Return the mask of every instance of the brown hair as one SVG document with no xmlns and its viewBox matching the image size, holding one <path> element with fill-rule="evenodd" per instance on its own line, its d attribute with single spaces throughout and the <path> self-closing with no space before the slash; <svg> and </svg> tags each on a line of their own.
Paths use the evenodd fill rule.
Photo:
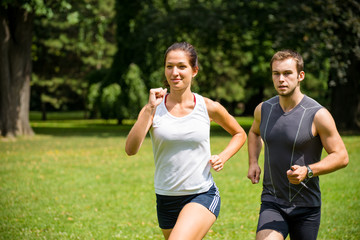
<svg viewBox="0 0 360 240">
<path fill-rule="evenodd" d="M 304 69 L 304 62 L 302 56 L 298 53 L 292 50 L 287 49 L 276 52 L 275 54 L 274 54 L 270 62 L 270 68 L 272 72 L 272 65 L 274 61 L 279 61 L 284 60 L 289 58 L 293 58 L 296 62 L 296 67 L 298 74 Z"/>
<path fill-rule="evenodd" d="M 198 58 L 197 53 L 194 47 L 190 44 L 186 42 L 178 42 L 173 44 L 166 50 L 164 58 L 164 63 L 165 65 L 166 58 L 169 52 L 172 51 L 177 50 L 181 50 L 187 53 L 189 57 L 189 61 L 190 65 L 193 69 L 197 67 L 198 67 Z"/>
</svg>

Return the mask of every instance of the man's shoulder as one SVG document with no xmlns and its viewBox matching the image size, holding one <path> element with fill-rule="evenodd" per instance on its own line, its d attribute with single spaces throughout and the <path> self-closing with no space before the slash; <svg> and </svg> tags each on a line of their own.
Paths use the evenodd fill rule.
<svg viewBox="0 0 360 240">
<path fill-rule="evenodd" d="M 301 105 L 305 108 L 315 108 L 319 109 L 324 107 L 314 99 L 306 95 L 304 95 L 304 99 L 301 101 Z"/>
<path fill-rule="evenodd" d="M 279 103 L 279 96 L 277 95 L 269 99 L 264 101 L 264 103 L 270 104 L 271 105 Z"/>
</svg>

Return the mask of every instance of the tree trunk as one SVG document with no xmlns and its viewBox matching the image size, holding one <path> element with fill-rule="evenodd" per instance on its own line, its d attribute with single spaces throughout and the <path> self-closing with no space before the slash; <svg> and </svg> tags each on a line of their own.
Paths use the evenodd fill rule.
<svg viewBox="0 0 360 240">
<path fill-rule="evenodd" d="M 41 108 L 42 116 L 41 120 L 44 121 L 46 121 L 47 120 L 46 103 L 42 101 L 41 104 Z"/>
<path fill-rule="evenodd" d="M 31 54 L 33 16 L 33 15 L 27 12 L 23 9 L 8 6 L 8 8 L 0 7 L 0 96 L 0 135 L 6 137 L 13 137 L 23 135 L 33 135 L 34 133 L 29 122 L 30 85 L 30 82 L 32 69 Z"/>
<path fill-rule="evenodd" d="M 359 73 L 360 65 L 360 60 L 353 54 L 350 59 L 351 63 L 347 71 L 346 78 L 347 76 L 347 83 L 339 84 L 331 89 L 331 112 L 334 118 L 338 128 L 341 130 L 354 130 L 356 131 L 360 129 L 360 71 Z"/>
</svg>

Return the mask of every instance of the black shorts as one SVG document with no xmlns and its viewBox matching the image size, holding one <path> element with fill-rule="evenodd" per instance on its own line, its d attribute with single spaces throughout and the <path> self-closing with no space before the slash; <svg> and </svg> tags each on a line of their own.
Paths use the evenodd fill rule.
<svg viewBox="0 0 360 240">
<path fill-rule="evenodd" d="M 271 202 L 262 202 L 258 221 L 257 232 L 262 230 L 269 229 L 274 230 L 279 232 L 283 235 L 284 239 L 290 234 L 290 239 L 293 240 L 303 239 L 310 240 L 316 240 L 320 224 L 321 211 L 321 207 L 289 207 L 281 205 Z"/>
<path fill-rule="evenodd" d="M 159 223 L 159 227 L 163 229 L 171 229 L 175 226 L 178 216 L 185 205 L 191 202 L 195 202 L 201 204 L 214 214 L 217 218 L 219 214 L 221 201 L 218 189 L 214 183 L 211 188 L 206 192 L 197 194 L 180 196 L 168 196 L 160 195 L 156 194 L 157 210 L 158 221 Z"/>
</svg>

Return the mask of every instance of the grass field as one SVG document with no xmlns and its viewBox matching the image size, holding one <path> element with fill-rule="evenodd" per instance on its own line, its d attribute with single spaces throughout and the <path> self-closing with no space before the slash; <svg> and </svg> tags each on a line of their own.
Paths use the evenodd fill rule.
<svg viewBox="0 0 360 240">
<path fill-rule="evenodd" d="M 44 122 L 38 121 L 35 115 L 32 126 L 37 134 L 31 138 L 20 138 L 15 141 L 0 141 L 0 239 L 163 239 L 157 224 L 155 198 L 153 183 L 154 164 L 150 139 L 146 139 L 139 153 L 131 158 L 125 155 L 124 148 L 125 138 L 130 128 L 131 122 L 124 126 L 115 126 L 114 121 L 92 120 L 51 120 Z M 254 239 L 260 200 L 261 185 L 252 185 L 246 177 L 247 171 L 247 147 L 245 146 L 231 159 L 220 173 L 212 173 L 220 190 L 222 199 L 222 208 L 218 219 L 205 239 Z M 347 168 L 329 175 L 321 176 L 322 198 L 323 202 L 321 226 L 318 239 L 360 239 L 360 180 L 359 176 L 360 162 L 360 136 L 342 136 L 350 154 L 350 163 Z M 211 145 L 213 153 L 219 152 L 229 142 L 229 136 L 213 124 L 212 130 Z M 248 130 L 252 118 L 239 118 L 239 122 Z"/>
</svg>

